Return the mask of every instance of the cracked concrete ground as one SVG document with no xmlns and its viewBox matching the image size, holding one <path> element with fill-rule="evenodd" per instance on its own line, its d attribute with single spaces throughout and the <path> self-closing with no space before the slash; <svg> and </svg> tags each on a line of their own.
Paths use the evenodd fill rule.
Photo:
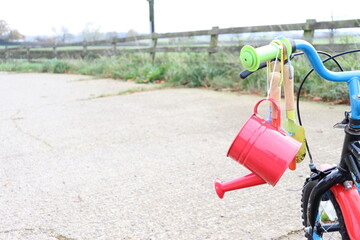
<svg viewBox="0 0 360 240">
<path fill-rule="evenodd" d="M 132 83 L 73 75 L 29 74 L 11 74 L 1 73 L 0 78 L 1 112 L 0 137 L 1 148 L 0 153 L 0 239 L 159 239 L 303 239 L 300 208 L 301 187 L 308 173 L 307 166 L 308 158 L 294 171 L 287 171 L 276 187 L 264 185 L 227 193 L 223 200 L 218 199 L 213 188 L 213 181 L 217 176 L 226 181 L 249 173 L 246 169 L 225 156 L 234 137 L 251 114 L 254 105 L 261 97 L 194 89 L 166 89 L 100 98 L 95 97 L 104 94 L 112 94 L 138 86 Z M 331 128 L 333 124 L 342 119 L 343 113 L 348 107 L 305 102 L 302 105 L 303 119 L 312 153 L 316 162 L 336 163 L 341 149 L 343 132 Z"/>
</svg>

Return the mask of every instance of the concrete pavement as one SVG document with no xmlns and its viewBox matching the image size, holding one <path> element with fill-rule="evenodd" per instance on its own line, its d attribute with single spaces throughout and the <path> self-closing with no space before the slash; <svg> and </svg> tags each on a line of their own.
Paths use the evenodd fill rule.
<svg viewBox="0 0 360 240">
<path fill-rule="evenodd" d="M 128 89 L 139 88 L 137 84 L 107 79 L 97 79 L 76 75 L 26 74 L 14 74 L 0 73 L 1 117 L 0 132 L 0 239 L 182 239 L 303 239 L 300 206 L 301 187 L 308 173 L 308 158 L 293 172 L 287 171 L 276 187 L 265 185 L 227 193 L 223 200 L 218 199 L 213 188 L 213 180 L 218 177 L 225 181 L 247 174 L 248 170 L 225 156 L 227 150 L 238 131 L 251 114 L 254 105 L 261 97 L 197 89 L 166 89 L 99 98 L 101 94 L 110 95 Z M 339 158 L 343 135 L 342 131 L 332 129 L 332 125 L 341 119 L 347 106 L 305 102 L 302 105 L 303 120 L 314 159 L 316 163 L 325 162 L 336 163 Z"/>
</svg>

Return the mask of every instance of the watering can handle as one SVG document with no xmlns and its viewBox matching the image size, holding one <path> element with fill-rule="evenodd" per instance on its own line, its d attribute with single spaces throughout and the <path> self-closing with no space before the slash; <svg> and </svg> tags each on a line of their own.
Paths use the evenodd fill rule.
<svg viewBox="0 0 360 240">
<path fill-rule="evenodd" d="M 261 100 L 255 105 L 254 110 L 254 114 L 257 115 L 258 113 L 257 109 L 260 103 L 267 100 L 273 103 L 276 108 L 277 112 L 277 117 L 275 122 L 273 122 L 273 126 L 279 130 L 280 130 L 281 124 L 281 110 L 279 105 L 274 99 L 270 98 L 265 98 Z"/>
</svg>

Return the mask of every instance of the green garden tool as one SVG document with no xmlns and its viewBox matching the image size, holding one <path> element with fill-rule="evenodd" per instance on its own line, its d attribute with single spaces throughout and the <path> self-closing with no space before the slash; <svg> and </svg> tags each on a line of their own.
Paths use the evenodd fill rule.
<svg viewBox="0 0 360 240">
<path fill-rule="evenodd" d="M 299 163 L 304 160 L 306 153 L 306 146 L 305 131 L 303 127 L 296 124 L 295 120 L 296 116 L 295 112 L 294 93 L 294 79 L 293 74 L 294 70 L 293 70 L 292 66 L 284 65 L 284 88 L 286 108 L 286 119 L 284 122 L 284 128 L 291 136 L 302 144 L 295 158 L 292 162 L 289 167 L 292 171 L 296 169 L 296 163 Z M 290 70 L 291 67 L 291 72 Z"/>
</svg>

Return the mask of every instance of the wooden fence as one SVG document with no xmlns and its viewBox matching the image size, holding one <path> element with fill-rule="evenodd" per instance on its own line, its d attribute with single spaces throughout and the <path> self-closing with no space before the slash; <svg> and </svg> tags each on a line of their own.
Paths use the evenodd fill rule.
<svg viewBox="0 0 360 240">
<path fill-rule="evenodd" d="M 351 28 L 360 28 L 360 19 L 318 22 L 312 18 L 303 23 L 276 25 L 252 26 L 246 27 L 224 28 L 213 27 L 211 30 L 205 30 L 184 32 L 168 33 L 156 33 L 152 34 L 121 38 L 114 38 L 111 40 L 107 40 L 88 42 L 65 43 L 49 44 L 23 45 L 19 47 L 9 47 L 5 46 L 0 52 L 0 59 L 6 60 L 12 58 L 34 59 L 43 58 L 73 58 L 89 56 L 110 55 L 115 55 L 127 53 L 149 53 L 154 60 L 155 54 L 161 52 L 205 52 L 212 54 L 221 51 L 226 51 L 230 52 L 239 51 L 247 40 L 239 41 L 229 45 L 219 44 L 219 36 L 229 34 L 259 33 L 282 32 L 278 34 L 288 35 L 286 32 L 301 31 L 302 38 L 312 43 L 314 40 L 314 34 L 316 30 L 331 30 Z M 181 45 L 177 46 L 165 46 L 159 43 L 161 39 L 173 39 L 199 37 L 200 36 L 208 36 L 209 41 L 201 44 L 194 44 L 186 46 Z M 339 44 L 333 43 L 331 44 L 314 44 L 315 48 L 321 50 L 337 52 L 345 50 L 357 48 L 356 44 Z M 125 43 L 133 43 L 135 47 L 132 48 L 120 46 Z M 146 41 L 148 42 L 141 47 L 138 43 Z"/>
</svg>

